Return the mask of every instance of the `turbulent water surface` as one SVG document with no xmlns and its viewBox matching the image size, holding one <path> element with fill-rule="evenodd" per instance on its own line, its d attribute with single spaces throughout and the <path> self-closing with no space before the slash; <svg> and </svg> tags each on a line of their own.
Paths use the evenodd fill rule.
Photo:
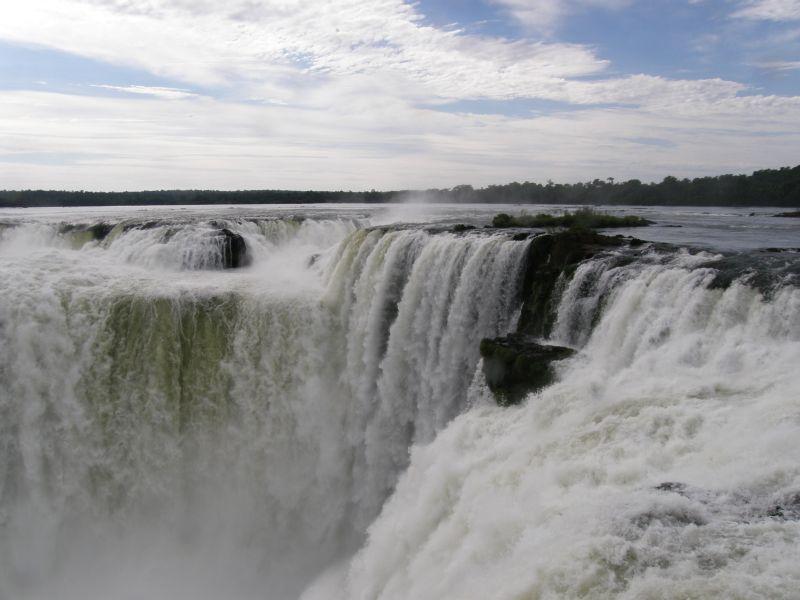
<svg viewBox="0 0 800 600">
<path fill-rule="evenodd" d="M 793 598 L 800 587 L 800 254 L 800 221 L 770 216 L 777 211 L 732 209 L 639 209 L 656 227 L 624 233 L 663 243 L 603 251 L 560 276 L 548 341 L 578 350 L 557 365 L 557 381 L 514 407 L 498 408 L 482 379 L 479 341 L 515 331 L 525 299 L 522 288 L 532 237 L 482 228 L 494 213 L 518 206 L 275 207 L 0 210 L 0 599 L 283 599 Z"/>
</svg>

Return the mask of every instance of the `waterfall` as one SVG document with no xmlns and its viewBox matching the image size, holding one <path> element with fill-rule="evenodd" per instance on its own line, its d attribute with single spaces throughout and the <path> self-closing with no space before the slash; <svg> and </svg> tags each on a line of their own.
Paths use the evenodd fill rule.
<svg viewBox="0 0 800 600">
<path fill-rule="evenodd" d="M 499 235 L 434 234 L 421 229 L 366 228 L 353 220 L 288 220 L 287 219 L 24 224 L 0 230 L 0 453 L 0 598 L 129 598 L 131 593 L 152 597 L 292 598 L 323 567 L 354 552 L 408 463 L 410 446 L 430 443 L 452 418 L 468 409 L 468 389 L 477 371 L 479 339 L 506 334 L 517 324 L 526 242 Z M 221 270 L 218 230 L 243 237 L 253 260 L 246 268 Z"/>
<path fill-rule="evenodd" d="M 99 598 L 365 599 L 791 597 L 800 584 L 796 550 L 800 541 L 800 452 L 797 445 L 800 342 L 800 292 L 793 256 L 713 253 L 616 242 L 554 273 L 540 244 L 536 256 L 549 290 L 530 280 L 535 239 L 496 231 L 380 225 L 356 218 L 212 218 L 176 214 L 154 219 L 127 216 L 106 220 L 21 219 L 0 229 L 0 599 Z M 527 329 L 577 351 L 555 365 L 555 383 L 526 397 L 519 406 L 499 408 L 482 381 L 480 341 Z M 535 311 L 526 309 L 526 289 L 537 294 Z M 246 248 L 248 261 L 232 261 L 231 254 Z"/>
<path fill-rule="evenodd" d="M 764 291 L 746 284 L 747 276 L 724 287 L 715 285 L 717 257 L 703 253 L 647 254 L 632 264 L 600 256 L 582 264 L 563 286 L 552 341 L 574 345 L 580 352 L 559 364 L 559 381 L 512 408 L 498 408 L 488 399 L 455 418 L 431 443 L 414 446 L 409 466 L 376 521 L 370 527 L 365 545 L 352 561 L 329 571 L 309 589 L 303 599 L 566 598 L 794 598 L 800 585 L 797 550 L 800 539 L 800 403 L 800 288 L 779 283 Z"/>
</svg>

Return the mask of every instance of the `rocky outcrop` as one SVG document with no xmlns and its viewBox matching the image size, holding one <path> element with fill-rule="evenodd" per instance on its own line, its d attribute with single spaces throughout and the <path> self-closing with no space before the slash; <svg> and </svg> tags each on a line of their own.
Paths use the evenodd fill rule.
<svg viewBox="0 0 800 600">
<path fill-rule="evenodd" d="M 166 226 L 171 223 L 166 221 L 150 220 L 152 221 L 133 221 L 127 222 L 122 225 L 123 231 L 126 232 L 135 229 L 148 230 Z"/>
<path fill-rule="evenodd" d="M 554 228 L 561 227 L 584 230 L 619 228 L 642 227 L 654 224 L 653 222 L 636 215 L 617 216 L 594 210 L 590 208 L 583 208 L 572 212 L 568 211 L 561 215 L 554 215 L 546 213 L 541 213 L 533 215 L 525 214 L 514 216 L 504 213 L 497 214 L 492 221 L 492 226 L 498 228 L 518 227 L 533 228 Z"/>
<path fill-rule="evenodd" d="M 234 269 L 251 265 L 252 256 L 248 249 L 247 244 L 243 236 L 224 226 L 222 222 L 213 222 L 211 230 L 198 230 L 197 246 L 206 248 L 200 252 L 207 255 L 198 262 L 197 258 L 192 256 L 193 250 L 184 248 L 185 239 L 174 246 L 174 251 L 187 254 L 183 267 L 187 269 L 208 268 Z M 184 224 L 165 220 L 152 220 L 150 221 L 132 221 L 116 224 L 103 222 L 91 224 L 62 224 L 59 228 L 59 233 L 66 236 L 70 241 L 73 247 L 78 248 L 89 242 L 99 242 L 110 239 L 115 227 L 119 227 L 119 232 L 126 233 L 133 231 L 156 230 L 157 241 L 161 244 L 171 244 L 183 229 Z M 209 240 L 213 244 L 212 248 L 207 247 Z"/>
<path fill-rule="evenodd" d="M 518 403 L 529 393 L 545 387 L 554 381 L 555 373 L 552 367 L 553 362 L 567 358 L 575 352 L 570 348 L 541 344 L 524 335 L 511 335 L 504 338 L 484 339 L 480 346 L 485 380 L 500 405 L 509 405 Z"/>
<path fill-rule="evenodd" d="M 636 247 L 643 243 L 639 240 L 620 236 L 610 237 L 587 230 L 567 230 L 562 232 L 539 235 L 532 240 L 526 260 L 526 267 L 522 289 L 523 297 L 522 311 L 517 332 L 533 337 L 546 338 L 549 334 L 553 324 L 558 298 L 555 292 L 558 280 L 563 275 L 569 277 L 581 262 L 609 249 L 624 246 Z"/>
<path fill-rule="evenodd" d="M 252 258 L 249 253 L 244 238 L 240 235 L 226 228 L 219 229 L 218 236 L 221 237 L 220 246 L 222 254 L 222 268 L 227 269 L 244 267 L 251 264 Z"/>
<path fill-rule="evenodd" d="M 518 403 L 528 394 L 551 384 L 556 378 L 552 363 L 570 357 L 575 351 L 565 347 L 543 344 L 539 340 L 547 339 L 552 329 L 559 300 L 559 281 L 570 278 L 580 263 L 601 253 L 624 247 L 635 249 L 645 244 L 642 240 L 620 236 L 606 236 L 590 230 L 570 230 L 536 235 L 527 230 L 522 229 L 512 233 L 513 239 L 523 239 L 533 236 L 529 246 L 523 277 L 521 314 L 516 332 L 504 338 L 484 339 L 480 346 L 485 378 L 499 405 L 510 405 Z"/>
<path fill-rule="evenodd" d="M 718 259 L 704 264 L 703 266 L 714 270 L 714 275 L 708 285 L 709 289 L 726 289 L 738 281 L 744 282 L 748 285 L 759 290 L 766 298 L 770 298 L 775 291 L 788 284 L 796 284 L 800 282 L 800 263 L 797 259 L 796 254 L 800 249 L 786 248 L 778 249 L 762 249 L 758 251 L 736 253 L 723 256 Z"/>
</svg>

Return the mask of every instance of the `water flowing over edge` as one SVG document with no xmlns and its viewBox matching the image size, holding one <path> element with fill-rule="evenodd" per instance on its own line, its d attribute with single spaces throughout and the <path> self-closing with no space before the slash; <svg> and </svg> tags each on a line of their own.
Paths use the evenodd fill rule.
<svg viewBox="0 0 800 600">
<path fill-rule="evenodd" d="M 501 410 L 488 402 L 458 417 L 430 445 L 417 447 L 396 491 L 370 529 L 367 543 L 351 563 L 326 574 L 303 598 L 709 598 L 790 598 L 796 594 L 800 577 L 797 560 L 800 508 L 800 452 L 797 447 L 800 340 L 800 289 L 779 286 L 767 301 L 760 291 L 738 282 L 723 290 L 710 287 L 718 272 L 703 267 L 704 257 L 678 254 L 667 261 L 657 257 L 618 267 L 612 259 L 583 262 L 563 292 L 553 333 L 554 342 L 578 344 L 580 354 L 560 365 L 560 382 L 529 398 L 523 407 Z"/>
<path fill-rule="evenodd" d="M 791 502 L 798 490 L 796 452 L 789 443 L 796 431 L 798 381 L 792 366 L 800 355 L 800 301 L 796 287 L 777 284 L 768 294 L 741 281 L 718 287 L 714 256 L 681 252 L 606 252 L 561 275 L 550 341 L 581 349 L 575 358 L 557 364 L 560 381 L 513 409 L 497 409 L 480 381 L 479 340 L 506 334 L 517 328 L 528 241 L 489 235 L 432 234 L 419 229 L 360 228 L 358 222 L 299 222 L 262 225 L 244 222 L 208 223 L 169 234 L 162 224 L 74 242 L 74 234 L 39 225 L 3 232 L 0 248 L 20 270 L 0 285 L 0 387 L 10 392 L 1 407 L 0 441 L 6 461 L 0 474 L 1 593 L 48 598 L 55 589 L 82 597 L 113 597 L 145 564 L 155 597 L 263 597 L 266 571 L 270 598 L 294 597 L 312 572 L 355 551 L 368 538 L 354 560 L 328 572 L 307 591 L 306 598 L 660 597 L 781 594 L 796 584 L 796 571 L 788 566 L 798 531 Z M 244 237 L 256 263 L 231 279 L 191 273 L 218 267 L 220 228 Z M 89 573 L 89 564 L 103 564 L 113 576 L 75 583 L 75 573 Z M 314 275 L 281 279 L 286 265 Z M 279 281 L 276 287 L 252 285 L 265 277 Z M 123 279 L 102 269 L 126 267 Z M 76 255 L 98 271 L 74 266 Z"/>
<path fill-rule="evenodd" d="M 6 239 L 7 271 L 17 270 L 0 288 L 1 386 L 5 390 L 0 438 L 6 459 L 0 479 L 4 565 L 3 582 L 14 595 L 30 592 L 45 597 L 83 567 L 75 561 L 128 561 L 146 545 L 169 555 L 185 554 L 186 543 L 206 552 L 246 553 L 254 571 L 271 573 L 274 597 L 288 596 L 315 569 L 343 551 L 353 551 L 407 463 L 409 445 L 428 440 L 465 406 L 466 390 L 477 365 L 479 338 L 501 334 L 514 325 L 525 243 L 494 236 L 431 235 L 421 230 L 356 229 L 330 252 L 318 230 L 303 238 L 303 223 L 294 234 L 270 241 L 272 255 L 228 279 L 206 274 L 175 276 L 173 263 L 142 264 L 113 249 L 123 238 L 64 245 L 62 233 L 25 239 L 16 230 Z M 271 265 L 317 272 L 323 286 L 263 286 L 263 277 L 276 277 Z M 110 594 L 118 582 L 83 582 L 73 594 Z M 144 235 L 162 236 L 157 227 L 132 228 L 134 247 Z M 147 566 L 154 571 L 195 567 L 168 560 Z M 171 574 L 163 574 L 159 587 L 176 586 Z M 339 222 L 312 224 L 311 228 L 342 228 Z M 201 590 L 204 574 L 190 571 L 183 578 L 198 578 Z"/>
</svg>

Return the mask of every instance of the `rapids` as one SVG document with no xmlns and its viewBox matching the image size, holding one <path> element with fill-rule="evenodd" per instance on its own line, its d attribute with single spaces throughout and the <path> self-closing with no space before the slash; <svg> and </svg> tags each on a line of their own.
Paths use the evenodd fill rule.
<svg viewBox="0 0 800 600">
<path fill-rule="evenodd" d="M 0 599 L 362 599 L 791 597 L 800 586 L 800 370 L 800 300 L 796 252 L 767 256 L 659 246 L 603 252 L 561 276 L 550 342 L 578 349 L 577 355 L 558 364 L 558 381 L 516 407 L 498 408 L 483 384 L 478 350 L 481 339 L 514 332 L 522 306 L 522 285 L 530 239 L 504 232 L 454 230 L 441 220 L 434 226 L 393 224 L 397 216 L 350 210 L 244 215 L 175 211 L 158 214 L 26 214 L 3 220 L 0 233 Z M 221 229 L 245 240 L 250 266 L 224 270 Z M 448 221 L 480 224 L 484 216 L 472 213 Z"/>
</svg>

